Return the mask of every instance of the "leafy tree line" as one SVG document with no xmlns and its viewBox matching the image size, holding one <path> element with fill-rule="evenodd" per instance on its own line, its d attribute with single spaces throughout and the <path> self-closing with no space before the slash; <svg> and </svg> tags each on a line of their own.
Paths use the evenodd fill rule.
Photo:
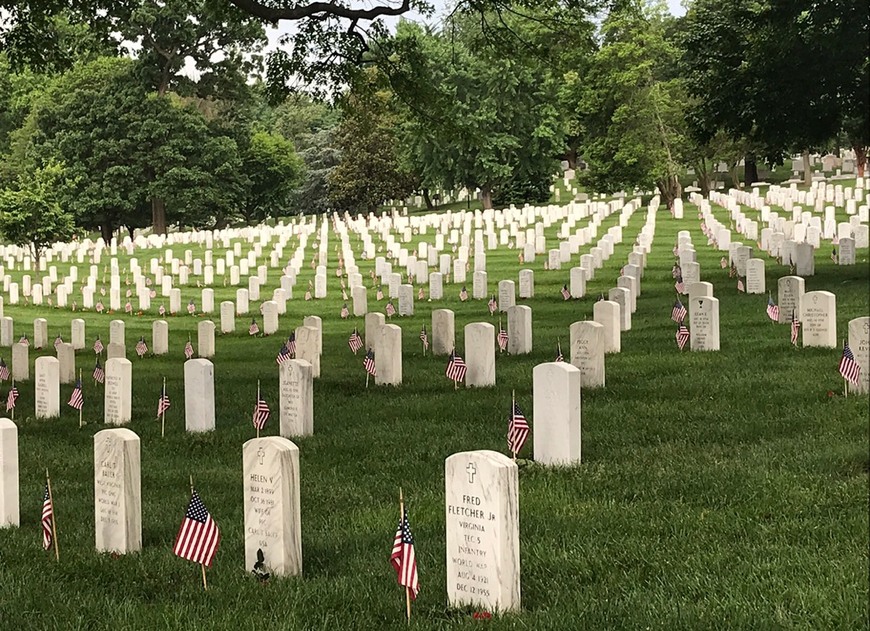
<svg viewBox="0 0 870 631">
<path fill-rule="evenodd" d="M 478 190 L 484 206 L 546 200 L 560 159 L 588 165 L 580 182 L 596 190 L 657 188 L 669 205 L 680 193 L 679 174 L 694 166 L 702 189 L 710 187 L 712 163 L 726 161 L 738 186 L 737 163 L 745 159 L 745 182 L 757 180 L 757 163 L 779 164 L 789 153 L 822 150 L 842 143 L 854 147 L 862 172 L 870 139 L 868 119 L 868 14 L 865 0 L 733 0 L 692 0 L 684 17 L 672 17 L 661 0 L 509 0 L 459 1 L 436 27 L 402 21 L 389 30 L 381 18 L 430 9 L 425 2 L 371 4 L 188 0 L 132 0 L 85 2 L 78 0 L 0 1 L 8 16 L 0 38 L 0 182 L 10 192 L 51 190 L 50 202 L 72 214 L 74 227 L 110 234 L 121 227 L 219 226 L 291 212 L 371 211 L 390 199 L 420 193 L 429 205 L 437 191 Z M 251 81 L 263 61 L 264 25 L 290 19 L 297 27 L 267 59 L 265 80 Z M 323 102 L 289 92 L 291 85 L 306 84 Z M 194 67 L 198 80 L 188 79 L 183 67 Z"/>
</svg>

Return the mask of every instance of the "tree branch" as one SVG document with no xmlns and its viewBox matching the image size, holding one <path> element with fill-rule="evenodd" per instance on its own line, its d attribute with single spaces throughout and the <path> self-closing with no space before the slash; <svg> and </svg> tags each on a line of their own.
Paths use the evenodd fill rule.
<svg viewBox="0 0 870 631">
<path fill-rule="evenodd" d="M 234 5 L 244 12 L 272 23 L 276 23 L 281 20 L 299 20 L 320 14 L 355 20 L 373 20 L 382 16 L 398 16 L 410 11 L 410 0 L 402 0 L 401 5 L 396 7 L 383 5 L 367 9 L 356 9 L 342 6 L 329 2 L 313 2 L 309 4 L 291 7 L 274 7 L 268 6 L 256 0 L 228 0 Z"/>
</svg>

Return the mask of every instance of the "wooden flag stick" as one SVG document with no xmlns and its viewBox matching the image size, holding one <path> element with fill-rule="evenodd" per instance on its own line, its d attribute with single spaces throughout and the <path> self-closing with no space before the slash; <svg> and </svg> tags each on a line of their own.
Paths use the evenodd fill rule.
<svg viewBox="0 0 870 631">
<path fill-rule="evenodd" d="M 369 380 L 370 374 L 367 368 L 366 371 L 366 380 L 365 387 L 368 388 L 369 384 Z"/>
<path fill-rule="evenodd" d="M 406 615 L 407 623 L 410 624 L 411 614 L 411 607 L 410 588 L 406 586 L 405 591 Z M 404 509 L 404 502 L 402 489 L 401 486 L 399 490 L 400 500 L 400 525 L 404 519 L 405 510 Z"/>
<path fill-rule="evenodd" d="M 83 410 L 83 404 L 79 409 L 79 426 L 80 430 L 83 425 L 82 415 L 83 413 L 82 408 Z M 78 379 L 79 384 L 81 384 L 82 376 L 82 371 L 80 368 L 79 381 Z"/>
<path fill-rule="evenodd" d="M 55 551 L 56 561 L 59 562 L 59 549 L 56 525 L 56 512 L 54 504 L 48 469 L 46 469 L 46 483 L 48 491 L 49 499 L 52 511 L 52 537 Z"/>
<path fill-rule="evenodd" d="M 514 412 L 515 408 L 515 390 L 512 390 L 512 403 L 510 412 L 509 429 L 509 435 L 510 433 L 510 428 L 513 423 Z M 515 452 L 512 447 L 512 456 L 514 463 L 516 460 L 516 451 Z"/>
<path fill-rule="evenodd" d="M 201 564 L 202 577 L 203 587 L 204 591 L 207 591 L 208 587 L 207 585 L 206 572 L 206 568 L 205 564 Z"/>
<path fill-rule="evenodd" d="M 260 381 L 258 378 L 257 385 L 257 400 L 255 406 L 255 411 L 259 409 L 260 395 Z M 259 438 L 260 436 L 259 424 L 257 424 L 256 431 L 256 438 Z"/>
<path fill-rule="evenodd" d="M 14 422 L 15 414 L 15 409 L 14 404 L 11 410 L 11 420 L 13 420 Z M 14 377 L 12 378 L 10 394 L 15 387 L 15 384 Z"/>
<path fill-rule="evenodd" d="M 160 406 L 161 408 L 161 438 L 165 437 L 165 406 L 164 408 L 165 392 L 166 379 L 164 376 L 163 380 Z"/>
</svg>

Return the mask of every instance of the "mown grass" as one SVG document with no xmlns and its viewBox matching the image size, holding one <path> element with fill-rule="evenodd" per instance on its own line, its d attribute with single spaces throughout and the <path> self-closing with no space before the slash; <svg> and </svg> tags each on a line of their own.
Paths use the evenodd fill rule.
<svg viewBox="0 0 870 631">
<path fill-rule="evenodd" d="M 403 327 L 404 383 L 400 388 L 364 388 L 364 371 L 345 343 L 355 323 L 342 321 L 331 239 L 330 298 L 318 302 L 291 301 L 280 325 L 284 335 L 311 312 L 324 317 L 323 375 L 315 384 L 315 435 L 296 441 L 300 448 L 304 576 L 258 584 L 244 569 L 241 444 L 254 435 L 250 420 L 258 378 L 277 416 L 275 355 L 282 340 L 247 336 L 248 319 L 238 318 L 236 335 L 219 336 L 215 361 L 217 429 L 204 437 L 183 433 L 182 347 L 199 318 L 169 317 L 171 354 L 134 360 L 133 421 L 130 426 L 142 438 L 143 552 L 120 558 L 94 552 L 92 435 L 102 426 L 102 389 L 86 379 L 85 429 L 78 430 L 76 412 L 64 406 L 60 420 L 34 421 L 32 382 L 20 384 L 21 528 L 0 530 L 0 628 L 55 629 L 405 629 L 403 595 L 387 562 L 396 523 L 398 486 L 403 486 L 416 539 L 421 590 L 411 628 L 588 629 L 619 628 L 772 628 L 831 629 L 866 628 L 868 588 L 868 398 L 842 395 L 838 350 L 792 349 L 787 326 L 770 325 L 765 314 L 766 296 L 742 296 L 718 264 L 721 253 L 705 247 L 693 206 L 676 222 L 662 210 L 631 331 L 622 334 L 622 354 L 607 356 L 607 388 L 583 393 L 583 465 L 571 468 L 544 468 L 522 460 L 519 478 L 523 612 L 482 621 L 446 607 L 443 460 L 454 451 L 504 448 L 511 389 L 527 413 L 532 414 L 531 371 L 536 364 L 553 359 L 559 337 L 567 353 L 568 325 L 591 315 L 594 299 L 613 285 L 644 219 L 644 211 L 635 213 L 614 255 L 590 283 L 586 299 L 564 302 L 558 293 L 569 271 L 543 271 L 543 258 L 528 266 L 536 271 L 533 354 L 519 357 L 498 356 L 496 388 L 455 391 L 443 374 L 445 358 L 422 357 L 417 335 L 435 307 L 455 309 L 459 349 L 465 323 L 496 320 L 481 301 L 459 302 L 457 286 L 447 286 L 445 301 L 417 303 L 414 317 L 395 319 Z M 680 228 L 692 232 L 704 280 L 713 282 L 720 300 L 721 352 L 679 354 L 673 341 L 671 249 Z M 171 547 L 189 497 L 188 475 L 193 475 L 201 495 L 222 529 L 223 542 L 203 593 L 197 566 L 172 556 Z M 838 333 L 845 336 L 847 320 L 870 313 L 868 251 L 861 250 L 855 267 L 834 267 L 823 247 L 805 287 L 836 292 Z M 44 468 L 52 472 L 61 550 L 60 563 L 41 549 L 40 516 Z M 16 322 L 16 336 L 32 330 L 32 318 L 47 316 L 51 340 L 61 330 L 67 338 L 71 311 L 6 306 Z M 516 249 L 487 253 L 491 292 L 501 278 L 517 279 Z M 164 440 L 154 416 L 163 376 L 173 402 Z M 128 357 L 155 317 L 126 317 Z M 110 315 L 86 314 L 89 347 L 98 332 L 107 342 Z M 768 258 L 767 283 L 770 288 L 786 270 Z M 87 376 L 94 365 L 88 349 L 77 357 Z M 218 287 L 216 301 L 233 298 L 235 288 Z M 296 287 L 303 290 L 313 271 L 306 266 Z M 277 434 L 277 418 L 271 419 L 264 435 Z M 270 270 L 269 293 L 278 283 L 277 271 Z M 143 268 L 154 252 L 136 253 Z M 366 278 L 372 262 L 358 261 Z M 72 386 L 63 386 L 60 397 L 66 402 Z M 182 292 L 198 301 L 198 289 Z"/>
</svg>

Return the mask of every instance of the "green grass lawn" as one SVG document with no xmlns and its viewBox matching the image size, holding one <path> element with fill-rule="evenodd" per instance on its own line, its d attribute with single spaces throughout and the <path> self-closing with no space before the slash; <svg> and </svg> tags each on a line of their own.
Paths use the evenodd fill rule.
<svg viewBox="0 0 870 631">
<path fill-rule="evenodd" d="M 606 357 L 607 388 L 582 393 L 583 465 L 570 468 L 544 468 L 524 459 L 519 470 L 522 612 L 479 621 L 471 610 L 453 611 L 446 607 L 444 458 L 458 451 L 486 448 L 504 452 L 511 390 L 526 413 L 532 414 L 532 368 L 553 358 L 560 338 L 566 351 L 570 323 L 591 317 L 594 300 L 614 284 L 645 218 L 645 208 L 635 212 L 614 255 L 596 275 L 582 300 L 564 302 L 559 294 L 569 270 L 543 271 L 544 256 L 525 266 L 535 270 L 534 353 L 497 359 L 497 387 L 456 391 L 443 374 L 447 358 L 422 357 L 418 333 L 436 307 L 455 309 L 458 349 L 465 323 L 496 320 L 482 301 L 458 302 L 459 286 L 446 285 L 444 301 L 417 303 L 414 317 L 393 319 L 403 327 L 404 385 L 364 388 L 365 372 L 345 343 L 356 322 L 341 321 L 333 235 L 330 240 L 329 299 L 311 302 L 298 300 L 313 273 L 306 263 L 280 327 L 283 337 L 309 313 L 324 317 L 322 377 L 314 383 L 315 435 L 300 440 L 303 577 L 260 584 L 245 571 L 241 447 L 255 433 L 250 422 L 258 378 L 274 414 L 263 435 L 277 435 L 277 354 L 281 338 L 249 338 L 249 319 L 238 318 L 236 335 L 218 336 L 215 363 L 217 431 L 203 436 L 183 433 L 183 346 L 200 318 L 170 317 L 170 356 L 136 359 L 132 347 L 157 316 L 127 317 L 127 351 L 134 364 L 132 429 L 141 437 L 143 552 L 120 558 L 94 552 L 92 437 L 102 426 L 102 388 L 85 379 L 85 421 L 80 431 L 77 413 L 64 405 L 60 420 L 34 421 L 33 383 L 23 383 L 17 411 L 21 473 L 21 528 L 0 530 L 0 629 L 405 629 L 403 594 L 387 561 L 396 525 L 398 487 L 403 487 L 414 532 L 421 586 L 410 628 L 589 629 L 863 629 L 868 615 L 868 397 L 842 397 L 838 350 L 792 349 L 788 326 L 771 325 L 765 314 L 767 296 L 743 296 L 719 265 L 720 252 L 705 246 L 694 206 L 686 205 L 686 220 L 675 221 L 662 209 L 631 331 L 622 334 L 622 353 Z M 681 228 L 692 232 L 703 280 L 713 282 L 720 302 L 721 352 L 679 353 L 674 342 L 672 248 Z M 203 593 L 198 566 L 172 556 L 172 545 L 189 498 L 188 475 L 222 529 L 223 541 Z M 855 267 L 835 267 L 822 246 L 805 290 L 827 289 L 837 294 L 837 335 L 844 337 L 848 320 L 870 313 L 868 250 L 859 250 Z M 40 516 L 45 467 L 52 471 L 61 561 L 41 549 Z M 68 340 L 71 311 L 6 305 L 18 335 L 32 332 L 33 317 L 47 317 L 51 340 L 60 331 Z M 500 279 L 518 279 L 517 251 L 504 249 L 486 254 L 491 292 Z M 87 350 L 78 353 L 78 365 L 91 374 L 96 333 L 107 343 L 110 314 L 87 313 Z M 162 378 L 173 401 L 163 440 L 155 414 Z M 767 286 L 788 270 L 767 257 Z M 215 301 L 233 299 L 235 289 L 218 286 Z M 136 252 L 142 269 L 158 251 Z M 366 282 L 374 261 L 357 261 Z M 194 287 L 182 291 L 182 304 L 200 295 Z M 279 271 L 270 269 L 268 293 L 278 285 Z M 384 308 L 369 291 L 369 308 Z M 522 457 L 533 459 L 530 438 Z M 618 220 L 606 218 L 599 235 Z M 61 386 L 62 405 L 72 386 Z M 555 226 L 546 233 L 554 245 Z"/>
</svg>

